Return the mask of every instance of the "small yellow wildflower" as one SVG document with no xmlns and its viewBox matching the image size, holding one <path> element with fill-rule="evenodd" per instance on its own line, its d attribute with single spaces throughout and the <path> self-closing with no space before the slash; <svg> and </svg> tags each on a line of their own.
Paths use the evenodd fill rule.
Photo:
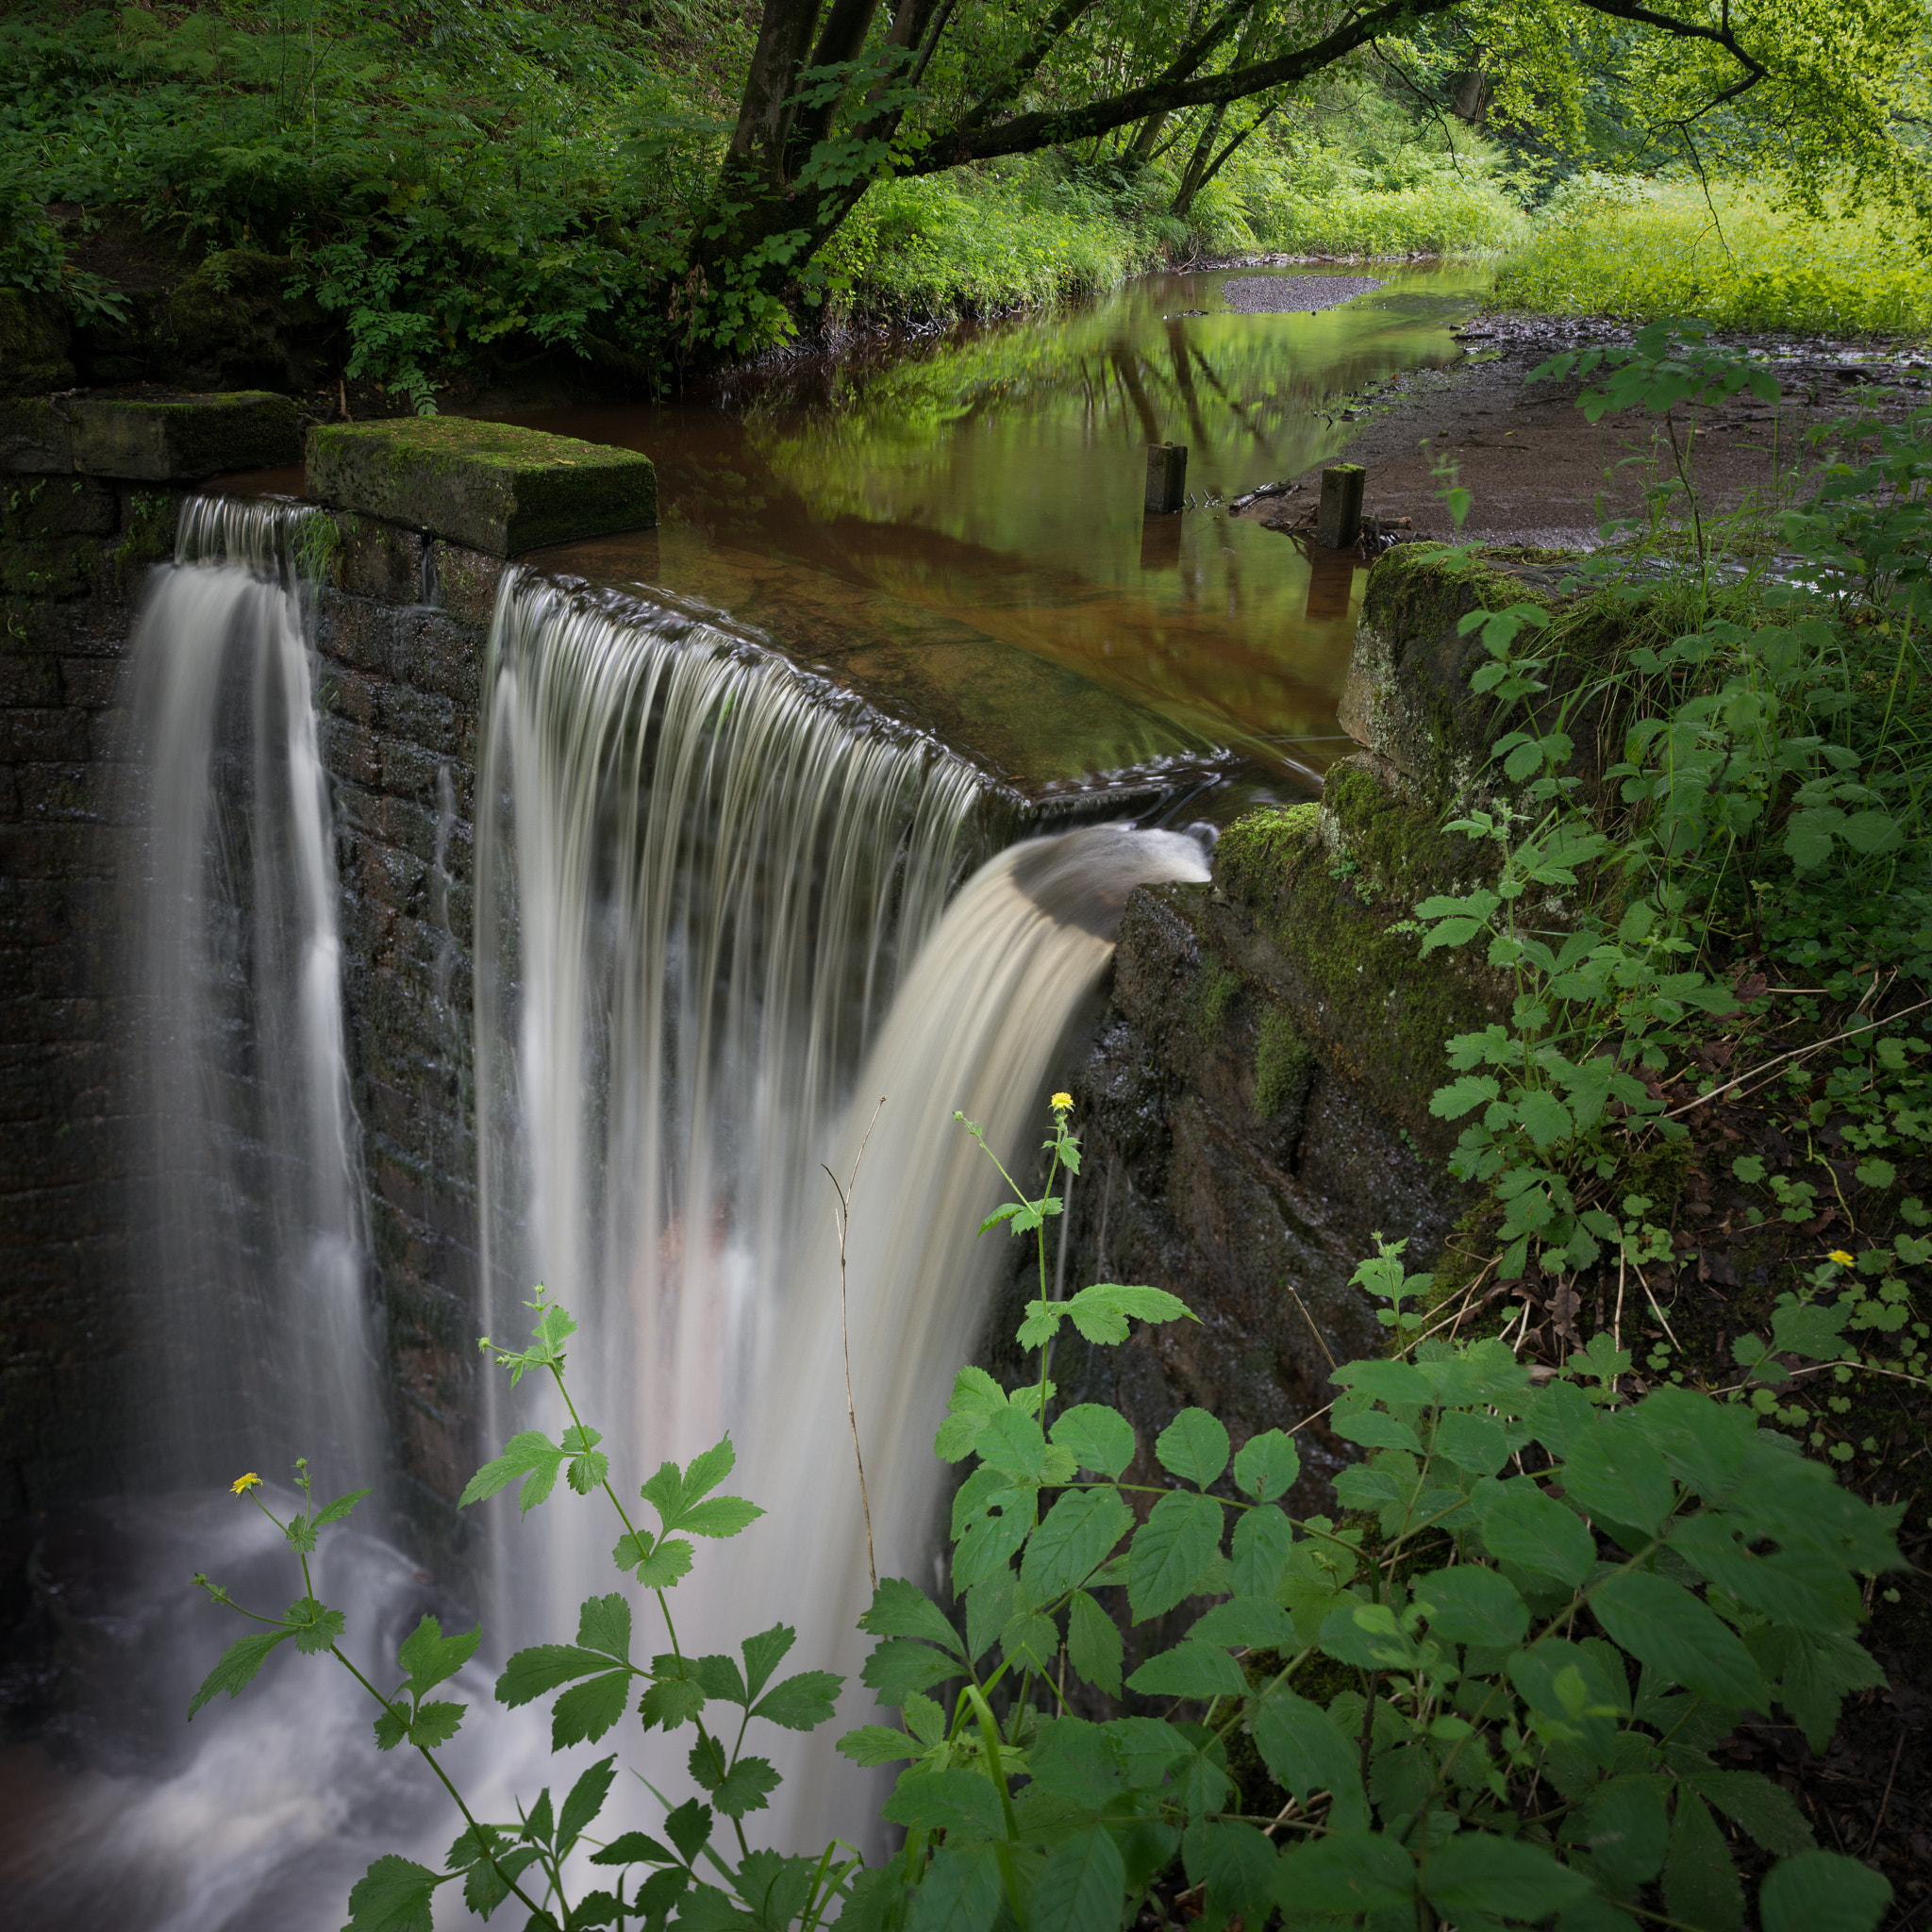
<svg viewBox="0 0 1932 1932">
<path fill-rule="evenodd" d="M 231 1486 L 231 1492 L 240 1496 L 253 1488 L 261 1485 L 262 1478 L 255 1473 L 248 1473 L 237 1479 Z"/>
<path fill-rule="evenodd" d="M 1058 1091 L 1051 1096 L 1051 1106 L 1054 1110 L 1063 1112 L 1071 1109 L 1073 1103 L 1073 1095 L 1064 1091 Z"/>
<path fill-rule="evenodd" d="M 1841 1266 L 1849 1266 L 1854 1265 L 1855 1257 L 1851 1253 L 1841 1250 L 1830 1251 L 1827 1259 Z"/>
</svg>

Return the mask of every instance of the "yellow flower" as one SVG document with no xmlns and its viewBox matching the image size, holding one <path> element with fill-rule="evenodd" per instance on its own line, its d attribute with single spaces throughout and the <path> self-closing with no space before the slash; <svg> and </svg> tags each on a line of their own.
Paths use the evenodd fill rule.
<svg viewBox="0 0 1932 1932">
<path fill-rule="evenodd" d="M 1841 1266 L 1849 1266 L 1854 1265 L 1855 1257 L 1851 1253 L 1841 1250 L 1834 1250 L 1829 1253 L 1827 1259 Z"/>
<path fill-rule="evenodd" d="M 1073 1103 L 1073 1095 L 1063 1091 L 1051 1095 L 1051 1106 L 1054 1110 L 1063 1112 L 1071 1109 Z"/>
<path fill-rule="evenodd" d="M 237 1479 L 231 1486 L 232 1494 L 240 1495 L 261 1484 L 262 1478 L 255 1473 L 248 1473 Z"/>
</svg>

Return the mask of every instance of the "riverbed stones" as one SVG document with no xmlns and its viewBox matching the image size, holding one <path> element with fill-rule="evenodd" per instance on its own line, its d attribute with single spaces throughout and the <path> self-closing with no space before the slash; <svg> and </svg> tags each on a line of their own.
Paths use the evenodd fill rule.
<svg viewBox="0 0 1932 1932">
<path fill-rule="evenodd" d="M 196 482 L 220 473 L 287 466 L 300 459 L 299 424 L 293 402 L 288 397 L 258 390 L 154 398 L 83 398 L 57 406 L 72 424 L 72 467 L 82 474 L 142 482 Z"/>
<path fill-rule="evenodd" d="M 655 466 L 641 454 L 504 424 L 440 416 L 377 423 L 320 425 L 309 433 L 306 493 L 314 501 L 380 518 L 497 558 L 573 540 L 651 527 L 658 520 Z"/>
</svg>

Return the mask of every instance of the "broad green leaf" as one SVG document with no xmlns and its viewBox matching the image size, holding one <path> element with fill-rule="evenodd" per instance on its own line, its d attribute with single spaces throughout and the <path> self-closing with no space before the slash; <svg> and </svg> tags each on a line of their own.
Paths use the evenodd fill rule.
<svg viewBox="0 0 1932 1932">
<path fill-rule="evenodd" d="M 1701 1798 L 1680 1790 L 1662 1877 L 1663 1892 L 1668 1914 L 1701 1932 L 1737 1932 L 1743 1921 L 1743 1891 L 1730 1851 Z"/>
<path fill-rule="evenodd" d="M 553 1750 L 561 1750 L 576 1742 L 597 1740 L 615 1725 L 628 1707 L 632 1675 L 628 1671 L 614 1671 L 588 1679 L 562 1692 L 553 1707 L 552 1727 Z"/>
<path fill-rule="evenodd" d="M 862 1766 L 874 1767 L 917 1757 L 922 1755 L 923 1747 L 901 1730 L 883 1725 L 874 1724 L 859 1727 L 841 1736 L 834 1746 L 838 1751 Z"/>
<path fill-rule="evenodd" d="M 1521 1642 L 1528 1628 L 1529 1612 L 1517 1590 L 1497 1572 L 1474 1564 L 1460 1564 L 1415 1579 L 1411 1587 L 1411 1601 L 1426 1619 L 1431 1635 L 1443 1641 L 1498 1649 Z"/>
<path fill-rule="evenodd" d="M 1052 1718 L 1040 1721 L 1027 1759 L 1035 1780 L 1058 1799 L 1084 1809 L 1098 1810 L 1124 1790 L 1118 1741 L 1102 1726 L 1077 1718 Z"/>
<path fill-rule="evenodd" d="M 1191 1641 L 1219 1645 L 1260 1649 L 1292 1649 L 1296 1641 L 1293 1624 L 1288 1612 L 1270 1596 L 1237 1595 L 1209 1608 L 1187 1633 Z"/>
<path fill-rule="evenodd" d="M 566 1457 L 566 1451 L 551 1442 L 539 1431 L 523 1431 L 512 1437 L 501 1455 L 486 1463 L 472 1478 L 459 1498 L 460 1508 L 494 1495 L 519 1477 L 525 1478 L 518 1499 L 521 1511 L 525 1514 L 548 1496 Z"/>
<path fill-rule="evenodd" d="M 1747 1646 L 1768 1674 L 1776 1675 L 1779 1702 L 1795 1720 L 1814 1751 L 1823 1752 L 1839 1722 L 1844 1693 L 1879 1687 L 1887 1679 L 1872 1655 L 1849 1637 L 1767 1624 L 1747 1634 Z"/>
<path fill-rule="evenodd" d="M 1015 1484 L 1039 1484 L 1043 1478 L 1047 1468 L 1048 1444 L 1037 1420 L 1010 1405 L 994 1413 L 983 1426 L 974 1445 L 984 1464 Z"/>
<path fill-rule="evenodd" d="M 685 1932 L 758 1932 L 757 1922 L 728 1894 L 716 1886 L 695 1884 L 680 1891 L 677 1924 Z"/>
<path fill-rule="evenodd" d="M 425 1614 L 410 1636 L 399 1646 L 398 1660 L 407 1674 L 408 1688 L 418 1698 L 457 1674 L 475 1651 L 480 1640 L 481 1627 L 445 1639 L 435 1617 Z"/>
<path fill-rule="evenodd" d="M 1491 1418 L 1461 1409 L 1448 1409 L 1439 1417 L 1431 1450 L 1459 1468 L 1480 1476 L 1493 1476 L 1508 1458 L 1509 1445 L 1502 1425 Z"/>
<path fill-rule="evenodd" d="M 1670 1547 L 1741 1603 L 1782 1624 L 1820 1633 L 1855 1631 L 1863 1615 L 1855 1576 L 1792 1553 L 1776 1552 L 1762 1557 L 1750 1553 L 1740 1537 L 1739 1521 L 1716 1511 L 1705 1511 L 1674 1525 Z"/>
<path fill-rule="evenodd" d="M 630 1604 L 620 1592 L 588 1598 L 580 1605 L 577 1641 L 580 1647 L 603 1652 L 621 1660 L 628 1660 L 632 1624 Z"/>
<path fill-rule="evenodd" d="M 1591 1891 L 1590 1880 L 1562 1865 L 1542 1847 L 1480 1831 L 1459 1832 L 1431 1853 L 1424 1869 L 1424 1893 L 1439 1912 L 1457 1920 L 1475 1913 L 1538 1921 Z"/>
<path fill-rule="evenodd" d="M 1119 1627 L 1095 1599 L 1084 1591 L 1075 1591 L 1070 1600 L 1067 1639 L 1068 1657 L 1078 1676 L 1112 1697 L 1121 1695 L 1124 1643 Z"/>
<path fill-rule="evenodd" d="M 835 1674 L 824 1672 L 806 1672 L 784 1679 L 754 1707 L 751 1714 L 792 1730 L 808 1731 L 830 1717 L 843 1679 Z"/>
<path fill-rule="evenodd" d="M 926 1645 L 903 1639 L 894 1639 L 879 1644 L 861 1670 L 861 1682 L 878 1693 L 880 1703 L 897 1705 L 910 1691 L 921 1691 L 962 1671 L 958 1659 Z"/>
<path fill-rule="evenodd" d="M 1097 1284 L 1076 1292 L 1064 1307 L 1079 1333 L 1091 1343 L 1109 1344 L 1126 1340 L 1129 1318 L 1153 1323 L 1164 1323 L 1179 1319 L 1199 1320 L 1179 1298 L 1164 1291 L 1145 1285 Z"/>
<path fill-rule="evenodd" d="M 905 1932 L 990 1932 L 1001 1904 L 1001 1888 L 994 1855 L 989 1845 L 955 1846 L 950 1842 L 939 1851 L 913 1896 Z"/>
<path fill-rule="evenodd" d="M 1054 1620 L 1041 1612 L 1023 1609 L 1009 1619 L 1001 1631 L 999 1641 L 1002 1657 L 1014 1662 L 1017 1667 L 1044 1674 L 1049 1672 L 1059 1647 L 1059 1635 Z"/>
<path fill-rule="evenodd" d="M 1183 1851 L 1185 1874 L 1194 1885 L 1205 1886 L 1208 1921 L 1211 1925 L 1224 1924 L 1230 1915 L 1240 1915 L 1246 1924 L 1258 1927 L 1267 1922 L 1279 1858 L 1275 1846 L 1257 1826 L 1244 1823 L 1203 1820 L 1191 1824 L 1184 1835 Z"/>
<path fill-rule="evenodd" d="M 1050 1603 L 1087 1579 L 1132 1526 L 1132 1516 L 1118 1491 L 1108 1486 L 1071 1490 L 1062 1494 L 1028 1541 L 1021 1568 L 1022 1583 L 1034 1602 Z"/>
<path fill-rule="evenodd" d="M 1609 1578 L 1591 1598 L 1591 1607 L 1607 1633 L 1622 1647 L 1669 1679 L 1717 1705 L 1732 1708 L 1764 1708 L 1769 1697 L 1757 1667 L 1739 1637 L 1705 1604 L 1681 1586 L 1650 1572 L 1626 1571 Z"/>
<path fill-rule="evenodd" d="M 566 1797 L 558 1814 L 558 1843 L 559 1850 L 573 1845 L 587 1827 L 601 1812 L 615 1776 L 616 1758 L 612 1755 L 593 1763 L 581 1774 Z"/>
<path fill-rule="evenodd" d="M 1137 1531 L 1130 1548 L 1128 1574 L 1129 1602 L 1135 1621 L 1143 1621 L 1173 1608 L 1197 1588 L 1208 1565 L 1218 1552 L 1223 1520 L 1223 1506 L 1206 1495 L 1169 1493 L 1156 1504 L 1146 1523 Z"/>
<path fill-rule="evenodd" d="M 703 1686 L 693 1678 L 675 1675 L 659 1678 L 648 1687 L 640 1702 L 639 1712 L 646 1729 L 660 1725 L 668 1731 L 675 1729 L 697 1716 L 708 1697 Z"/>
<path fill-rule="evenodd" d="M 687 1763 L 692 1779 L 708 1796 L 717 1810 L 735 1820 L 742 1819 L 748 1812 L 766 1807 L 770 1793 L 777 1788 L 781 1777 L 770 1762 L 758 1757 L 741 1757 L 721 1776 L 710 1746 L 702 1740 L 691 1753 Z"/>
<path fill-rule="evenodd" d="M 1435 1400 L 1433 1387 L 1421 1370 L 1409 1364 L 1391 1359 L 1361 1359 L 1342 1364 L 1331 1376 L 1333 1382 L 1392 1407 L 1401 1406 L 1427 1407 Z"/>
<path fill-rule="evenodd" d="M 911 1828 L 941 1829 L 990 1839 L 1005 1837 L 1004 1814 L 997 1792 L 989 1778 L 978 1771 L 953 1769 L 936 1772 L 902 1774 L 881 1815 L 889 1822 Z"/>
<path fill-rule="evenodd" d="M 1163 1468 L 1204 1490 L 1213 1483 L 1228 1465 L 1229 1439 L 1225 1427 L 1214 1417 L 1199 1407 L 1184 1408 L 1156 1440 L 1156 1454 Z"/>
<path fill-rule="evenodd" d="M 314 1598 L 305 1597 L 290 1605 L 283 1615 L 297 1651 L 305 1655 L 315 1655 L 327 1649 L 345 1633 L 344 1612 L 327 1607 Z"/>
<path fill-rule="evenodd" d="M 425 1867 L 393 1854 L 376 1859 L 351 1890 L 349 1901 L 350 1918 L 344 1932 L 433 1932 L 432 1899 L 440 1878 Z"/>
<path fill-rule="evenodd" d="M 1243 1496 L 1251 1496 L 1262 1503 L 1274 1502 L 1286 1493 L 1298 1479 L 1300 1472 L 1299 1452 L 1291 1438 L 1279 1429 L 1271 1429 L 1253 1436 L 1234 1457 L 1235 1485 Z"/>
<path fill-rule="evenodd" d="M 691 1571 L 694 1556 L 694 1546 L 680 1538 L 667 1537 L 659 1540 L 656 1546 L 638 1567 L 636 1574 L 638 1581 L 646 1588 L 656 1590 L 669 1589 Z"/>
<path fill-rule="evenodd" d="M 1762 1774 L 1754 1772 L 1719 1770 L 1706 1758 L 1700 1763 L 1682 1753 L 1672 1759 L 1687 1784 L 1745 1831 L 1757 1844 L 1776 1855 L 1791 1856 L 1814 1849 L 1813 1834 L 1790 1793 Z"/>
<path fill-rule="evenodd" d="M 1026 1922 L 1030 1932 L 1118 1932 L 1124 1882 L 1124 1861 L 1110 1831 L 1092 1828 L 1064 1840 L 1053 1848 L 1035 1881 Z"/>
<path fill-rule="evenodd" d="M 1113 1721 L 1102 1726 L 1117 1748 L 1123 1776 L 1131 1790 L 1154 1790 L 1159 1789 L 1171 1772 L 1193 1754 L 1193 1747 L 1180 1730 L 1165 1721 L 1148 1718 L 1129 1718 Z"/>
<path fill-rule="evenodd" d="M 1857 1859 L 1830 1853 L 1809 1852 L 1782 1861 L 1764 1878 L 1757 1901 L 1762 1932 L 1872 1932 L 1880 1924 L 1893 1899 L 1892 1888 L 1882 1874 Z"/>
<path fill-rule="evenodd" d="M 1127 1687 L 1148 1696 L 1189 1698 L 1209 1701 L 1219 1696 L 1242 1696 L 1248 1688 L 1242 1672 L 1226 1650 L 1206 1642 L 1185 1641 L 1147 1660 L 1127 1680 Z"/>
<path fill-rule="evenodd" d="M 1625 1426 L 1644 1436 L 1659 1452 L 1669 1472 L 1707 1501 L 1722 1501 L 1742 1476 L 1756 1426 L 1753 1412 L 1743 1404 L 1722 1404 L 1699 1393 L 1667 1386 L 1656 1390 L 1629 1411 Z"/>
<path fill-rule="evenodd" d="M 1116 1409 L 1098 1404 L 1081 1404 L 1068 1409 L 1051 1425 L 1050 1440 L 1074 1456 L 1076 1466 L 1116 1479 L 1133 1459 L 1136 1444 L 1132 1428 Z"/>
<path fill-rule="evenodd" d="M 1359 1757 L 1320 1707 L 1278 1685 L 1250 1707 L 1249 1722 L 1256 1744 L 1274 1779 L 1305 1806 L 1315 1792 L 1327 1790 L 1333 1795 L 1333 1822 L 1343 1830 L 1367 1824 L 1368 1812 L 1360 1780 Z"/>
<path fill-rule="evenodd" d="M 1300 1916 L 1331 1915 L 1352 1924 L 1362 1914 L 1390 1914 L 1411 1909 L 1416 1882 L 1412 1857 L 1395 1840 L 1359 1828 L 1344 1828 L 1282 1854 L 1274 1894 L 1289 1913 Z"/>
<path fill-rule="evenodd" d="M 316 1513 L 311 1520 L 311 1527 L 318 1529 L 346 1517 L 359 1502 L 374 1492 L 367 1488 L 337 1497 Z"/>
<path fill-rule="evenodd" d="M 1665 1781 L 1654 1776 L 1631 1775 L 1613 1778 L 1598 1787 L 1589 1800 L 1585 1815 L 1588 1849 L 1607 1873 L 1621 1885 L 1633 1886 L 1653 1880 L 1662 1869 L 1668 1841 L 1669 1821 L 1664 1802 Z"/>
<path fill-rule="evenodd" d="M 903 1578 L 881 1578 L 870 1607 L 859 1619 L 859 1627 L 872 1635 L 920 1638 L 938 1644 L 963 1657 L 964 1654 L 958 1632 L 938 1606 L 920 1588 Z"/>
<path fill-rule="evenodd" d="M 272 1651 L 292 1633 L 286 1631 L 266 1631 L 239 1638 L 226 1648 L 192 1700 L 187 1713 L 190 1720 L 220 1691 L 225 1690 L 232 1699 L 254 1678 Z"/>
<path fill-rule="evenodd" d="M 408 1728 L 407 1737 L 411 1745 L 421 1749 L 433 1749 L 448 1741 L 458 1730 L 467 1707 L 448 1701 L 437 1701 L 419 1706 Z"/>
<path fill-rule="evenodd" d="M 1332 1431 L 1346 1440 L 1368 1447 L 1399 1449 L 1419 1455 L 1423 1446 L 1413 1428 L 1393 1416 L 1379 1409 L 1360 1409 L 1335 1415 L 1331 1423 Z"/>
<path fill-rule="evenodd" d="M 1008 1407 L 1008 1395 L 985 1370 L 970 1366 L 958 1370 L 954 1381 L 947 1417 L 941 1424 L 935 1440 L 935 1451 L 942 1460 L 957 1462 L 972 1452 L 980 1430 L 992 1414 Z"/>
<path fill-rule="evenodd" d="M 1407 1667 L 1416 1657 L 1415 1646 L 1386 1605 L 1343 1599 L 1324 1618 L 1319 1640 L 1321 1648 L 1338 1660 L 1370 1671 Z"/>
<path fill-rule="evenodd" d="M 1543 1493 L 1532 1479 L 1524 1476 L 1477 1492 L 1476 1507 L 1484 1545 L 1492 1557 L 1574 1586 L 1582 1583 L 1595 1562 L 1595 1546 L 1590 1532 L 1574 1513 Z"/>
<path fill-rule="evenodd" d="M 1292 1528 L 1290 1519 L 1282 1509 L 1263 1507 L 1244 1511 L 1237 1520 L 1230 1541 L 1230 1582 L 1234 1591 L 1244 1595 L 1269 1597 L 1275 1595 L 1292 1547 Z"/>
<path fill-rule="evenodd" d="M 1566 1495 L 1589 1515 L 1654 1535 L 1672 1510 L 1675 1493 L 1662 1456 L 1641 1434 L 1613 1419 L 1579 1436 L 1572 1444 L 1561 1477 Z"/>
</svg>

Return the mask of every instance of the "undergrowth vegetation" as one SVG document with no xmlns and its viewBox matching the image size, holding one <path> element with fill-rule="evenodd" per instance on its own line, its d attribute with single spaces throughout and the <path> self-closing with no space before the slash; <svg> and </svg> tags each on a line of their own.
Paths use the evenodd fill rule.
<svg viewBox="0 0 1932 1932">
<path fill-rule="evenodd" d="M 1646 181 L 1591 174 L 1559 187 L 1498 270 L 1495 300 L 1503 307 L 1543 312 L 1602 314 L 1641 320 L 1692 313 L 1726 329 L 1932 336 L 1932 271 L 1915 236 L 1874 208 L 1816 220 L 1742 184 L 1702 185 L 1689 178 Z"/>
</svg>

